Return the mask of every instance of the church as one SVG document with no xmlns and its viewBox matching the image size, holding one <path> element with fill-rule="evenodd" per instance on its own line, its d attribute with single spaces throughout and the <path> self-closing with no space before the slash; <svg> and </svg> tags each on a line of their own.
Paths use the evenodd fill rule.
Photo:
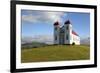
<svg viewBox="0 0 100 73">
<path fill-rule="evenodd" d="M 67 20 L 62 27 L 58 21 L 54 23 L 54 44 L 69 44 L 76 45 L 80 45 L 80 38 L 78 34 L 72 29 L 72 25 L 70 21 L 68 20 Z"/>
</svg>

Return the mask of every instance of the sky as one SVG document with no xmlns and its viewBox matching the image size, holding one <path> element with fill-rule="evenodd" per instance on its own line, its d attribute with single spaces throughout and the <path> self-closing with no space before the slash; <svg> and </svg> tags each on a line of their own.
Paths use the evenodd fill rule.
<svg viewBox="0 0 100 73">
<path fill-rule="evenodd" d="M 58 12 L 43 11 L 26 10 L 21 10 L 21 24 L 22 22 L 21 26 L 22 30 L 21 28 L 22 32 L 21 30 L 22 34 L 22 37 L 36 37 L 41 36 L 50 37 L 52 36 L 53 38 L 53 32 L 54 30 L 53 23 L 57 21 L 62 25 L 60 26 L 63 26 L 65 21 L 68 20 L 70 20 L 71 24 L 72 22 L 72 27 L 75 32 L 82 38 L 85 37 L 89 37 L 90 35 L 90 15 L 89 13 L 85 13 L 71 12 L 60 12 L 56 11 Z"/>
</svg>

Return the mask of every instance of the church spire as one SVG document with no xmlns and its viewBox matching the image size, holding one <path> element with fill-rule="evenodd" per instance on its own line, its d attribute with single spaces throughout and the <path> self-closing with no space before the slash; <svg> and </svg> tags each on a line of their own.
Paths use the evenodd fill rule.
<svg viewBox="0 0 100 73">
<path fill-rule="evenodd" d="M 72 23 L 68 20 L 64 22 L 66 23 L 64 24 L 70 24 Z"/>
<path fill-rule="evenodd" d="M 58 21 L 54 23 L 55 26 L 60 24 L 59 23 Z"/>
</svg>

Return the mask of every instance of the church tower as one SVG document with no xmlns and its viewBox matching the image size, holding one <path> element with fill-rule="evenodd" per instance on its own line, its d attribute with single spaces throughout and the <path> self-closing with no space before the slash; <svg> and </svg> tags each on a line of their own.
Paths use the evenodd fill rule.
<svg viewBox="0 0 100 73">
<path fill-rule="evenodd" d="M 66 32 L 64 36 L 65 43 L 63 44 L 72 44 L 72 25 L 70 21 L 68 19 L 64 24 L 65 32 Z"/>
<path fill-rule="evenodd" d="M 59 22 L 55 22 L 54 25 L 54 44 L 59 44 L 59 37 L 60 27 Z"/>
</svg>

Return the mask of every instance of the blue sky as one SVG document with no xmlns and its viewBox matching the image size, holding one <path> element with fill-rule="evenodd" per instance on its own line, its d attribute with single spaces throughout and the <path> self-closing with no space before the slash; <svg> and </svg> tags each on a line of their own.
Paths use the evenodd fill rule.
<svg viewBox="0 0 100 73">
<path fill-rule="evenodd" d="M 53 35 L 53 23 L 57 21 L 59 21 L 60 24 L 63 25 L 65 21 L 69 19 L 71 21 L 73 30 L 82 38 L 85 37 L 89 37 L 90 33 L 90 14 L 88 13 L 84 13 L 68 12 L 56 12 L 42 11 L 26 10 L 21 10 L 21 17 L 22 21 L 21 19 L 22 23 L 21 25 L 22 27 L 22 37 L 28 36 L 29 37 L 33 37 L 39 35 Z"/>
</svg>

